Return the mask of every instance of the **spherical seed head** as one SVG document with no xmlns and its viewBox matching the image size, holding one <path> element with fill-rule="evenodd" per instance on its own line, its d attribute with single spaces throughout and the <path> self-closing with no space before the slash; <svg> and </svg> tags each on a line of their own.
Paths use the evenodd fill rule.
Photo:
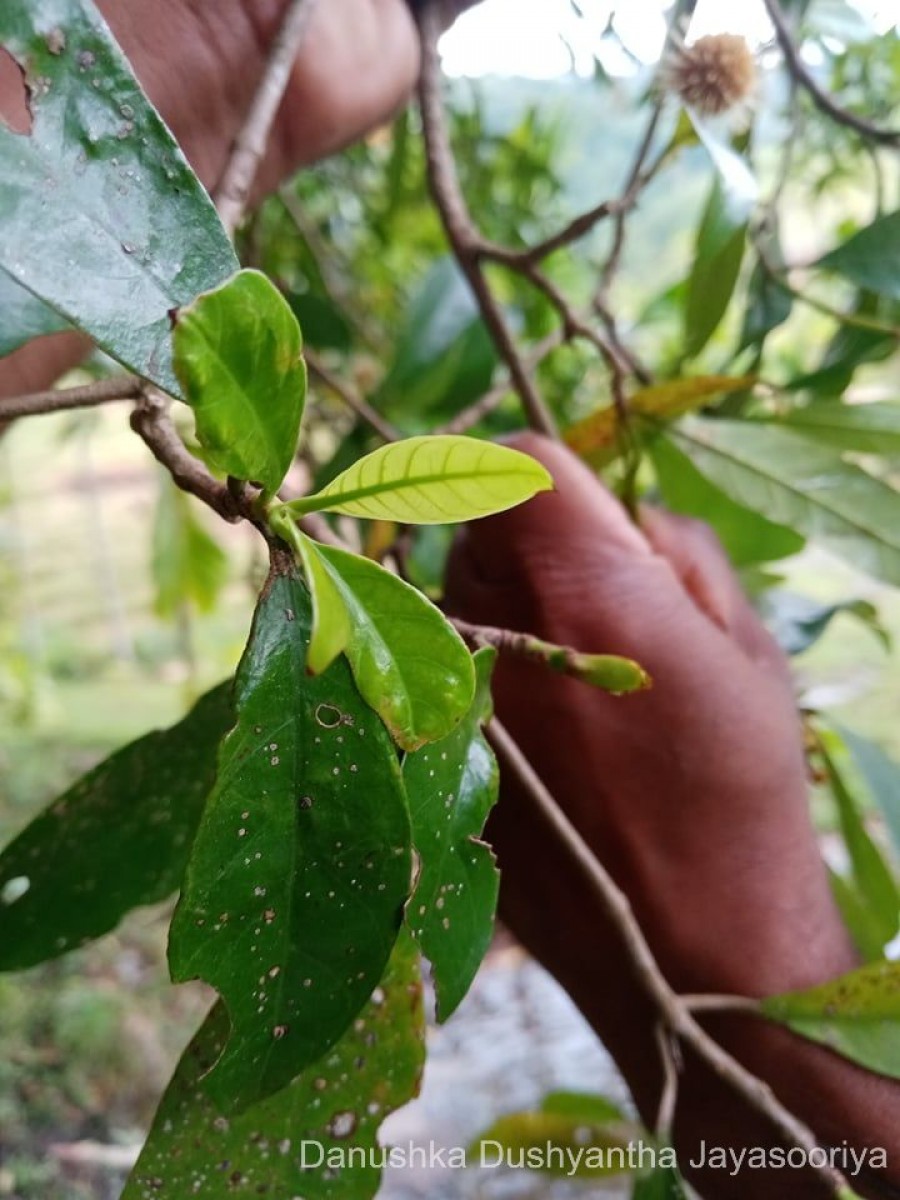
<svg viewBox="0 0 900 1200">
<path fill-rule="evenodd" d="M 755 63 L 752 53 L 745 39 L 738 35 L 724 33 L 701 37 L 691 45 L 678 48 L 664 71 L 665 87 L 680 96 L 684 103 L 706 116 L 719 115 L 747 100 L 753 88 L 756 76 Z"/>
</svg>

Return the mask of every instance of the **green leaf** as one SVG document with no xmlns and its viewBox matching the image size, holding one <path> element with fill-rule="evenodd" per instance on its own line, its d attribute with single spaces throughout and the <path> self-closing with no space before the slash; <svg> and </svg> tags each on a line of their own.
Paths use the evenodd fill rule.
<svg viewBox="0 0 900 1200">
<path fill-rule="evenodd" d="M 829 983 L 806 990 L 763 999 L 760 1010 L 771 1019 L 786 1025 L 808 1039 L 824 1044 L 839 1054 L 877 1073 L 900 1079 L 900 964 L 883 962 L 868 965 Z"/>
<path fill-rule="evenodd" d="M 217 746 L 232 722 L 231 681 L 209 692 L 182 721 L 167 730 L 150 733 L 113 754 L 65 792 L 14 839 L 0 856 L 0 970 L 18 970 L 57 956 L 113 929 L 130 909 L 163 900 L 179 888 L 202 807 L 214 781 Z"/>
<path fill-rule="evenodd" d="M 823 401 L 793 409 L 779 424 L 812 440 L 844 450 L 882 455 L 900 455 L 900 405 L 884 402 L 849 404 L 832 401 Z"/>
<path fill-rule="evenodd" d="M 843 461 L 835 451 L 814 444 L 795 434 L 760 423 L 691 419 L 670 430 L 670 436 L 690 456 L 696 467 L 734 500 L 766 515 L 768 519 L 802 532 L 874 576 L 900 585 L 900 493 L 854 465 Z"/>
<path fill-rule="evenodd" d="M 159 474 L 160 488 L 153 534 L 152 573 L 156 589 L 155 610 L 160 616 L 171 618 L 178 613 L 185 602 L 192 602 L 203 612 L 213 607 L 226 581 L 228 572 L 228 556 L 198 520 L 188 495 L 176 486 L 167 471 Z"/>
<path fill-rule="evenodd" d="M 698 231 L 693 265 L 689 276 L 684 316 L 685 355 L 695 357 L 705 346 L 723 318 L 737 282 L 744 251 L 747 220 L 742 210 L 735 211 L 730 205 L 728 195 L 721 178 L 716 176 Z"/>
<path fill-rule="evenodd" d="M 149 1194 L 162 1200 L 220 1200 L 225 1195 L 289 1198 L 301 1195 L 310 1200 L 371 1200 L 379 1186 L 377 1130 L 384 1118 L 416 1095 L 424 1060 L 424 1024 L 418 954 L 408 934 L 400 936 L 383 979 L 356 1020 L 324 1058 L 310 1066 L 287 1087 L 238 1116 L 210 1099 L 202 1079 L 226 1044 L 228 1023 L 223 1004 L 217 1004 L 187 1049 L 161 1103 L 146 1144 L 121 1200 L 144 1200 Z M 328 1163 L 327 1154 L 338 1152 L 351 1164 L 339 1168 Z M 355 1162 L 351 1150 L 365 1161 Z"/>
<path fill-rule="evenodd" d="M 302 535 L 296 540 L 314 596 L 314 625 L 309 664 L 314 671 L 344 650 L 362 696 L 380 716 L 400 746 L 409 751 L 446 736 L 458 724 L 472 703 L 475 687 L 475 671 L 472 658 L 463 641 L 433 604 L 414 588 L 371 561 L 336 548 L 319 545 Z"/>
<path fill-rule="evenodd" d="M 828 877 L 833 897 L 846 927 L 863 962 L 883 962 L 885 948 L 882 925 L 878 915 L 874 914 L 852 879 L 839 874 L 828 867 Z"/>
<path fill-rule="evenodd" d="M 857 893 L 871 915 L 874 927 L 877 922 L 878 936 L 882 949 L 896 936 L 900 922 L 900 890 L 883 855 L 866 828 L 859 809 L 831 756 L 820 741 L 819 750 L 825 767 L 828 783 L 837 808 L 841 833 L 848 854 L 853 882 Z"/>
<path fill-rule="evenodd" d="M 0 7 L 0 42 L 24 68 L 33 122 L 30 134 L 15 134 L 0 121 L 0 268 L 66 319 L 93 337 L 113 358 L 177 396 L 171 361 L 168 313 L 236 271 L 238 262 L 211 202 L 172 137 L 143 94 L 92 0 L 55 0 L 37 5 L 30 0 L 5 0 Z"/>
<path fill-rule="evenodd" d="M 273 494 L 281 483 L 295 455 L 304 405 L 307 381 L 300 328 L 288 304 L 274 285 L 260 272 L 244 269 L 215 290 L 205 293 L 176 314 L 173 333 L 174 365 L 186 399 L 194 411 L 198 437 L 208 462 L 224 474 L 261 484 L 267 494 Z"/>
<path fill-rule="evenodd" d="M 752 345 L 761 345 L 767 336 L 790 317 L 793 305 L 793 298 L 790 292 L 772 276 L 766 268 L 757 262 L 750 277 L 743 325 L 738 349 L 742 350 Z M 780 261 L 780 251 L 777 256 Z"/>
<path fill-rule="evenodd" d="M 895 267 L 900 258 L 900 210 L 880 217 L 818 260 L 817 267 L 837 273 L 861 287 L 896 300 L 900 300 L 900 276 Z"/>
<path fill-rule="evenodd" d="M 734 564 L 740 566 L 780 559 L 798 553 L 804 546 L 804 538 L 794 530 L 773 522 L 761 513 L 739 503 L 724 492 L 699 471 L 688 456 L 669 437 L 662 435 L 650 441 L 648 451 L 656 473 L 657 482 L 663 502 L 674 511 L 705 520 L 715 531 Z"/>
<path fill-rule="evenodd" d="M 472 438 L 448 435 L 414 437 L 386 445 L 354 463 L 317 494 L 290 503 L 289 509 L 298 514 L 324 510 L 367 519 L 381 519 L 413 524 L 437 524 L 470 520 L 509 509 L 554 486 L 546 469 L 531 457 L 513 449 Z"/>
<path fill-rule="evenodd" d="M 201 977 L 218 990 L 228 1008 L 232 1031 L 227 1047 L 209 1077 L 209 1093 L 218 1104 L 249 1105 L 284 1086 L 339 1038 L 378 982 L 395 941 L 410 882 L 410 830 L 403 785 L 393 746 L 379 722 L 362 702 L 345 663 L 337 661 L 321 676 L 311 677 L 304 670 L 311 620 L 309 596 L 301 581 L 278 565 L 264 591 L 236 681 L 237 725 L 221 747 L 217 781 L 200 824 L 170 936 L 170 963 L 175 981 Z"/>
<path fill-rule="evenodd" d="M 786 654 L 793 656 L 803 653 L 818 641 L 836 616 L 843 614 L 855 617 L 869 628 L 886 649 L 890 649 L 890 635 L 880 621 L 877 609 L 870 602 L 863 600 L 850 600 L 829 604 L 822 604 L 804 595 L 781 589 L 772 589 L 763 594 L 759 602 L 766 624 Z"/>
<path fill-rule="evenodd" d="M 672 1166 L 659 1166 L 651 1174 L 635 1180 L 631 1195 L 631 1200 L 686 1200 L 687 1194 L 685 1190 L 683 1181 L 676 1167 Z"/>
<path fill-rule="evenodd" d="M 830 724 L 836 729 L 850 754 L 864 781 L 872 798 L 880 809 L 896 850 L 900 854 L 900 766 L 875 743 L 864 737 L 831 720 Z"/>
<path fill-rule="evenodd" d="M 447 738 L 407 756 L 403 766 L 419 868 L 416 888 L 407 906 L 407 921 L 433 969 L 439 1020 L 446 1020 L 463 999 L 490 944 L 499 885 L 494 856 L 481 837 L 487 817 L 497 798 L 500 776 L 493 752 L 480 730 L 491 715 L 490 677 L 497 651 L 482 648 L 474 656 L 478 686 L 467 716 Z"/>
<path fill-rule="evenodd" d="M 35 337 L 72 328 L 68 322 L 32 294 L 18 284 L 4 271 L 0 269 L 0 357 L 4 356 Z"/>
<path fill-rule="evenodd" d="M 291 309 L 300 324 L 305 342 L 311 347 L 321 349 L 333 349 L 346 353 L 352 349 L 353 339 L 352 328 L 338 307 L 328 298 L 313 292 L 291 293 L 287 298 Z"/>
</svg>

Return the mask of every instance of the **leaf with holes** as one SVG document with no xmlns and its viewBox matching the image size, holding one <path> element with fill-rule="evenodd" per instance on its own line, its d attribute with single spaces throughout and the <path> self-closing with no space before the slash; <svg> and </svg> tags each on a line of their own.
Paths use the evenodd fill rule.
<svg viewBox="0 0 900 1200">
<path fill-rule="evenodd" d="M 121 1200 L 142 1200 L 150 1194 L 160 1200 L 220 1200 L 223 1195 L 245 1196 L 302 1197 L 312 1200 L 371 1200 L 378 1188 L 382 1171 L 372 1161 L 378 1154 L 377 1129 L 386 1117 L 417 1094 L 424 1058 L 424 1020 L 418 952 L 408 934 L 401 934 L 383 978 L 357 1019 L 322 1060 L 312 1064 L 287 1087 L 238 1116 L 209 1098 L 202 1080 L 227 1043 L 228 1021 L 223 1004 L 214 1008 L 184 1054 L 161 1103 L 146 1144 Z M 326 1156 L 339 1152 L 348 1164 L 336 1172 Z"/>
<path fill-rule="evenodd" d="M 533 458 L 518 451 L 473 438 L 448 435 L 414 437 L 386 445 L 357 461 L 319 492 L 288 505 L 293 512 L 330 511 L 363 518 L 391 520 L 411 524 L 436 524 L 469 520 L 506 510 L 553 486 L 547 470 Z"/>
<path fill-rule="evenodd" d="M 477 678 L 475 697 L 464 719 L 448 737 L 405 757 L 403 770 L 413 829 L 413 841 L 420 863 L 416 888 L 407 906 L 407 921 L 433 968 L 440 1021 L 447 1019 L 463 999 L 490 944 L 500 879 L 491 849 L 479 839 L 498 794 L 499 774 L 494 755 L 481 730 L 491 715 L 490 677 L 497 651 L 485 647 L 474 655 Z"/>
<path fill-rule="evenodd" d="M 304 406 L 307 380 L 300 328 L 286 300 L 266 277 L 256 270 L 243 270 L 218 288 L 202 295 L 176 314 L 173 333 L 174 365 L 186 399 L 194 411 L 198 438 L 210 465 L 227 475 L 260 483 L 268 495 L 277 491 L 295 455 Z"/>
<path fill-rule="evenodd" d="M 807 990 L 767 998 L 760 1001 L 762 1012 L 772 1020 L 786 1025 L 806 1038 L 824 1044 L 839 1054 L 877 1073 L 900 1079 L 900 964 L 888 961 L 869 965 L 833 981 Z"/>
<path fill-rule="evenodd" d="M 461 720 L 472 702 L 475 686 L 473 659 L 459 635 L 430 601 L 417 590 L 373 562 L 341 550 L 318 544 L 300 534 L 296 540 L 314 596 L 314 625 L 308 665 L 315 670 L 340 652 L 345 652 L 361 695 L 381 717 L 400 746 L 409 751 L 446 736 Z"/>
<path fill-rule="evenodd" d="M 167 730 L 150 733 L 116 752 L 78 781 L 23 830 L 0 855 L 0 970 L 19 970 L 54 957 L 112 930 L 130 909 L 163 900 L 179 888 L 202 809 L 214 781 L 217 747 L 233 720 L 230 680 L 206 695 L 182 721 Z"/>
<path fill-rule="evenodd" d="M 23 67 L 32 119 L 30 132 L 16 133 L 0 122 L 0 268 L 61 316 L 91 336 L 115 359 L 174 394 L 179 393 L 171 362 L 169 312 L 222 281 L 237 269 L 237 260 L 211 202 L 169 132 L 144 95 L 92 0 L 5 0 L 0 6 L 0 42 Z"/>
<path fill-rule="evenodd" d="M 200 977 L 220 991 L 231 1021 L 231 1038 L 208 1079 L 209 1095 L 217 1102 L 246 1107 L 283 1087 L 342 1035 L 378 982 L 395 941 L 410 883 L 410 825 L 395 749 L 379 721 L 361 699 L 345 663 L 337 660 L 322 676 L 310 677 L 305 669 L 311 622 L 310 597 L 301 580 L 281 565 L 272 575 L 258 606 L 251 637 L 236 680 L 237 725 L 221 747 L 217 781 L 200 824 L 170 936 L 170 964 L 176 981 Z"/>
</svg>

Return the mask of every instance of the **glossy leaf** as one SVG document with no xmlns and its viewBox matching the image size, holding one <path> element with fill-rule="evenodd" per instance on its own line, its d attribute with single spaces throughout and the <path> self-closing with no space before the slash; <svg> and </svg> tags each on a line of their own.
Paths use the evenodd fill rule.
<svg viewBox="0 0 900 1200">
<path fill-rule="evenodd" d="M 900 493 L 854 465 L 843 461 L 834 450 L 813 444 L 793 433 L 750 422 L 688 420 L 670 431 L 670 436 L 691 458 L 697 468 L 736 501 L 765 514 L 770 520 L 801 531 L 869 573 L 894 583 L 900 583 Z"/>
<path fill-rule="evenodd" d="M 448 435 L 414 437 L 386 445 L 358 461 L 316 494 L 291 503 L 290 510 L 299 513 L 322 510 L 371 519 L 381 519 L 413 524 L 439 524 L 473 519 L 509 509 L 552 487 L 552 480 L 544 467 L 533 458 L 518 451 L 478 439 Z"/>
<path fill-rule="evenodd" d="M 224 474 L 259 483 L 269 495 L 278 490 L 296 451 L 307 383 L 300 328 L 289 306 L 274 285 L 260 272 L 245 269 L 218 288 L 202 295 L 176 314 L 173 335 L 175 369 L 187 400 L 195 414 L 197 434 L 208 462 Z"/>
<path fill-rule="evenodd" d="M 817 264 L 820 268 L 838 273 L 860 287 L 900 301 L 900 277 L 895 266 L 900 259 L 900 210 L 880 217 L 818 260 Z"/>
<path fill-rule="evenodd" d="M 694 259 L 688 282 L 684 319 L 685 354 L 693 358 L 703 349 L 723 318 L 736 285 L 743 256 L 747 225 L 746 214 L 730 206 L 727 191 L 718 176 L 714 182 L 698 231 Z"/>
<path fill-rule="evenodd" d="M 464 997 L 490 944 L 500 881 L 492 851 L 481 839 L 487 817 L 497 798 L 500 774 L 494 755 L 481 730 L 492 714 L 490 679 L 496 651 L 483 648 L 474 655 L 478 683 L 473 701 L 464 719 L 448 737 L 407 756 L 403 767 L 419 869 L 416 887 L 407 907 L 407 921 L 433 969 L 439 1020 L 447 1020 Z"/>
<path fill-rule="evenodd" d="M 12 277 L 0 268 L 0 358 L 35 337 L 72 328 L 68 322 L 36 297 L 14 281 Z"/>
<path fill-rule="evenodd" d="M 824 1044 L 839 1054 L 877 1073 L 900 1079 L 900 963 L 883 962 L 871 964 L 831 982 L 803 991 L 767 998 L 761 1001 L 761 1009 L 770 1019 L 786 1025 L 806 1038 Z"/>
<path fill-rule="evenodd" d="M 861 775 L 872 798 L 882 813 L 896 851 L 900 855 L 900 766 L 882 750 L 878 744 L 832 721 Z"/>
<path fill-rule="evenodd" d="M 231 1020 L 231 1037 L 207 1084 L 214 1101 L 246 1107 L 283 1087 L 340 1037 L 377 984 L 395 942 L 410 878 L 409 820 L 397 758 L 386 732 L 360 698 L 345 663 L 339 661 L 319 677 L 310 677 L 304 669 L 312 615 L 306 587 L 280 561 L 261 598 L 248 647 L 236 678 L 237 725 L 221 747 L 217 781 L 200 824 L 170 935 L 170 966 L 177 982 L 200 976 L 220 992 Z"/>
<path fill-rule="evenodd" d="M 217 746 L 232 723 L 231 681 L 208 693 L 182 721 L 167 730 L 150 733 L 113 754 L 78 781 L 25 828 L 0 854 L 0 970 L 19 970 L 58 955 L 112 930 L 130 909 L 163 900 L 179 888 L 202 809 L 214 781 Z"/>
<path fill-rule="evenodd" d="M 361 695 L 380 716 L 400 746 L 409 751 L 446 736 L 459 723 L 471 704 L 476 684 L 472 657 L 459 636 L 435 606 L 414 588 L 371 561 L 335 548 L 321 545 L 301 536 L 301 551 L 314 597 L 315 622 L 308 665 L 314 670 L 341 650 L 345 651 Z"/>
<path fill-rule="evenodd" d="M 766 515 L 738 503 L 697 470 L 692 461 L 669 436 L 659 436 L 649 443 L 648 452 L 654 467 L 661 498 L 666 506 L 676 512 L 704 520 L 714 529 L 733 563 L 738 566 L 781 559 L 797 553 L 803 548 L 804 538 L 794 530 L 769 520 Z"/>
<path fill-rule="evenodd" d="M 224 1195 L 249 1198 L 264 1195 L 288 1200 L 301 1195 L 307 1200 L 371 1200 L 378 1188 L 382 1171 L 369 1160 L 378 1158 L 377 1129 L 386 1116 L 416 1095 L 424 1059 L 424 1024 L 418 954 L 409 936 L 401 934 L 381 983 L 356 1020 L 331 1050 L 281 1091 L 239 1115 L 211 1100 L 202 1080 L 226 1043 L 229 1022 L 222 1003 L 214 1008 L 184 1054 L 160 1106 L 146 1144 L 121 1200 L 144 1200 L 149 1194 L 162 1200 L 220 1200 Z M 339 1168 L 319 1157 L 338 1151 L 351 1163 Z M 358 1165 L 346 1152 L 365 1152 L 366 1165 Z"/>
<path fill-rule="evenodd" d="M 155 609 L 159 616 L 174 617 L 186 602 L 192 602 L 203 612 L 213 607 L 226 581 L 228 572 L 228 557 L 218 543 L 206 530 L 195 513 L 189 496 L 176 486 L 167 472 L 161 472 L 159 496 L 153 532 L 152 557 L 152 574 L 156 589 Z"/>
<path fill-rule="evenodd" d="M 716 375 L 706 375 L 675 379 L 636 390 L 628 400 L 629 412 L 634 415 L 664 420 L 671 420 L 706 406 L 714 397 L 750 388 L 756 380 L 752 375 L 735 377 Z M 565 441 L 577 454 L 592 460 L 615 446 L 618 432 L 615 406 L 610 405 L 594 412 L 569 427 L 565 433 Z"/>
<path fill-rule="evenodd" d="M 780 424 L 808 438 L 843 450 L 884 455 L 900 455 L 900 404 L 881 402 L 849 404 L 831 401 L 815 403 L 792 409 Z"/>
<path fill-rule="evenodd" d="M 767 625 L 784 651 L 793 656 L 803 653 L 819 640 L 836 617 L 843 614 L 853 617 L 868 627 L 886 649 L 890 649 L 890 635 L 881 623 L 875 606 L 865 600 L 850 600 L 829 604 L 822 604 L 804 595 L 781 589 L 774 589 L 765 593 L 760 599 L 759 605 Z"/>
<path fill-rule="evenodd" d="M 30 93 L 31 133 L 17 135 L 0 122 L 0 268 L 66 319 L 93 337 L 111 356 L 174 394 L 178 393 L 171 363 L 168 312 L 223 281 L 238 268 L 234 253 L 212 205 L 162 121 L 147 101 L 92 0 L 55 0 L 37 5 L 28 0 L 5 0 L 0 7 L 0 42 L 23 66 Z"/>
</svg>

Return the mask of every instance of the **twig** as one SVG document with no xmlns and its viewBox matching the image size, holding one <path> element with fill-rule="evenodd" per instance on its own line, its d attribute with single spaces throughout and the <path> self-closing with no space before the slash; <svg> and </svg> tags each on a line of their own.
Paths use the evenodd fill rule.
<svg viewBox="0 0 900 1200">
<path fill-rule="evenodd" d="M 786 18 L 777 0 L 763 0 L 788 69 L 792 77 L 808 94 L 818 109 L 837 123 L 853 130 L 868 140 L 881 144 L 896 146 L 900 145 L 900 129 L 883 128 L 864 118 L 842 107 L 819 83 L 804 63 Z"/>
<path fill-rule="evenodd" d="M 672 1128 L 677 1102 L 681 1062 L 678 1044 L 672 1037 L 664 1022 L 658 1022 L 655 1029 L 656 1039 L 663 1068 L 663 1084 L 660 1096 L 654 1130 L 657 1138 L 666 1142 L 670 1141 Z"/>
<path fill-rule="evenodd" d="M 130 417 L 131 427 L 143 440 L 156 458 L 170 473 L 177 486 L 200 499 L 227 521 L 235 522 L 250 514 L 228 486 L 214 479 L 200 461 L 185 448 L 170 418 L 165 399 L 158 393 L 147 389 L 141 396 Z"/>
<path fill-rule="evenodd" d="M 512 381 L 507 376 L 474 402 L 460 412 L 444 425 L 435 430 L 436 433 L 453 434 L 462 434 L 493 412 L 513 389 Z M 548 354 L 565 342 L 564 330 L 557 328 L 538 343 L 530 354 L 522 356 L 528 373 L 532 373 Z"/>
<path fill-rule="evenodd" d="M 304 356 L 311 373 L 315 376 L 343 401 L 343 403 L 367 423 L 387 442 L 396 441 L 401 436 L 395 428 L 357 392 L 348 384 L 330 371 L 315 352 L 306 347 L 304 351 Z"/>
<path fill-rule="evenodd" d="M 693 1012 L 740 1012 L 759 1015 L 761 1010 L 759 1002 L 748 997 L 710 994 L 683 994 L 680 999 L 684 1005 Z"/>
<path fill-rule="evenodd" d="M 810 1155 L 819 1146 L 813 1131 L 783 1105 L 768 1085 L 731 1056 L 697 1022 L 686 1005 L 665 980 L 627 898 L 550 793 L 514 739 L 495 718 L 488 727 L 488 736 L 501 758 L 518 779 L 526 796 L 573 865 L 591 885 L 595 901 L 615 926 L 624 943 L 634 969 L 669 1034 L 690 1048 L 728 1085 L 771 1123 L 786 1140 L 804 1150 L 813 1170 L 836 1198 L 851 1193 L 845 1176 L 830 1163 L 828 1155 Z"/>
<path fill-rule="evenodd" d="M 264 74 L 215 194 L 215 199 L 221 221 L 231 236 L 242 220 L 259 164 L 266 150 L 271 130 L 307 29 L 316 0 L 291 0 L 271 50 Z"/>
<path fill-rule="evenodd" d="M 94 406 L 116 401 L 134 399 L 140 395 L 142 385 L 138 378 L 126 375 L 101 380 L 88 385 L 60 390 L 53 389 L 19 396 L 0 401 L 0 421 L 29 416 Z"/>
<path fill-rule="evenodd" d="M 475 231 L 461 191 L 451 150 L 440 88 L 440 67 L 437 44 L 441 28 L 436 6 L 428 4 L 420 16 L 422 64 L 418 91 L 430 188 L 456 258 L 474 293 L 483 318 L 506 365 L 532 427 L 550 436 L 557 435 L 555 421 L 537 391 L 521 358 L 501 309 L 490 289 L 479 260 L 479 239 Z"/>
</svg>

